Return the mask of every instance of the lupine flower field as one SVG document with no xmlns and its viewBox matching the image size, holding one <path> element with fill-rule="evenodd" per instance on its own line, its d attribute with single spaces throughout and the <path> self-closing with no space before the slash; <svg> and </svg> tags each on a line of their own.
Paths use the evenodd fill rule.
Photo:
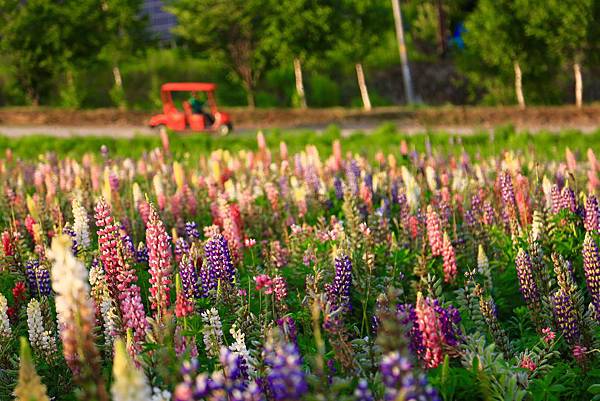
<svg viewBox="0 0 600 401">
<path fill-rule="evenodd" d="M 114 153 L 105 147 L 76 156 L 47 152 L 32 158 L 19 158 L 8 149 L 0 160 L 0 400 L 168 401 L 421 400 L 600 400 L 600 205 L 600 166 L 593 149 L 560 147 L 553 157 L 539 157 L 534 142 L 529 148 L 491 148 L 487 153 L 467 152 L 459 140 L 418 150 L 413 137 L 364 155 L 346 150 L 344 139 L 336 140 L 326 149 L 308 144 L 297 152 L 289 151 L 285 141 L 273 148 L 260 133 L 250 146 L 235 150 L 220 149 L 186 158 L 171 152 L 168 141 L 133 158 Z"/>
</svg>

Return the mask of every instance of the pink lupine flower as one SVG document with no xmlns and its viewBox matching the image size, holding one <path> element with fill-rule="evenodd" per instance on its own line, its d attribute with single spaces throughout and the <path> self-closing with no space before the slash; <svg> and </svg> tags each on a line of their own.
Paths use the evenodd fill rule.
<svg viewBox="0 0 600 401">
<path fill-rule="evenodd" d="M 443 358 L 442 349 L 442 331 L 432 301 L 428 298 L 424 298 L 421 292 L 418 292 L 415 310 L 417 318 L 417 322 L 419 329 L 422 333 L 422 339 L 425 349 L 423 357 L 426 367 L 431 368 L 437 367 L 441 362 Z"/>
<path fill-rule="evenodd" d="M 457 267 L 456 263 L 455 252 L 447 233 L 444 233 L 443 240 L 442 251 L 443 261 L 444 281 L 448 283 L 453 281 L 457 274 Z"/>
<path fill-rule="evenodd" d="M 585 359 L 587 351 L 587 347 L 580 345 L 575 345 L 572 350 L 573 357 L 579 362 L 582 363 Z"/>
<path fill-rule="evenodd" d="M 13 256 L 15 251 L 12 239 L 10 234 L 8 231 L 4 231 L 1 235 L 2 244 L 5 257 L 6 256 Z"/>
<path fill-rule="evenodd" d="M 260 291 L 264 289 L 265 294 L 271 294 L 273 291 L 273 282 L 271 278 L 267 275 L 266 274 L 262 274 L 258 276 L 253 277 L 256 284 L 256 290 Z"/>
<path fill-rule="evenodd" d="M 256 240 L 252 238 L 245 238 L 244 242 L 244 246 L 247 248 L 251 248 L 256 245 Z"/>
<path fill-rule="evenodd" d="M 194 306 L 192 302 L 187 298 L 183 292 L 182 292 L 177 295 L 175 307 L 175 313 L 178 318 L 180 318 L 191 315 L 194 311 Z"/>
<path fill-rule="evenodd" d="M 555 334 L 549 327 L 545 327 L 547 328 L 542 329 L 542 333 L 544 336 L 543 338 L 544 342 L 548 344 L 552 342 L 555 338 Z"/>
<path fill-rule="evenodd" d="M 35 234 L 34 229 L 35 219 L 29 214 L 28 214 L 25 219 L 25 225 L 26 229 L 32 238 L 34 238 Z"/>
<path fill-rule="evenodd" d="M 156 311 L 156 315 L 159 320 L 163 316 L 167 309 L 170 302 L 171 266 L 171 251 L 168 236 L 164 225 L 154 207 L 151 206 L 150 214 L 146 229 L 146 243 L 148 250 L 149 271 L 151 276 L 149 280 L 151 285 L 150 290 L 150 294 L 151 308 Z"/>
<path fill-rule="evenodd" d="M 287 284 L 285 278 L 281 276 L 275 276 L 272 280 L 273 287 L 273 291 L 275 295 L 276 300 L 280 302 L 284 301 L 287 296 Z"/>
<path fill-rule="evenodd" d="M 523 356 L 523 357 L 520 362 L 519 366 L 522 368 L 528 369 L 528 370 L 532 371 L 532 372 L 536 370 L 537 366 L 533 360 L 528 356 Z"/>
<path fill-rule="evenodd" d="M 443 242 L 441 228 L 441 222 L 439 217 L 430 204 L 427 208 L 426 219 L 426 223 L 427 233 L 431 250 L 433 256 L 437 256 L 442 255 L 443 246 Z"/>
</svg>

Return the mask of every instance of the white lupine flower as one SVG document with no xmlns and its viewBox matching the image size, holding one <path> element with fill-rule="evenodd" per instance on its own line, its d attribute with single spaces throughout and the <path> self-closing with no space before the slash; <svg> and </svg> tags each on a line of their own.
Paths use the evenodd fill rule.
<svg viewBox="0 0 600 401">
<path fill-rule="evenodd" d="M 218 313 L 217 309 L 211 308 L 201 314 L 204 325 L 203 330 L 204 342 L 207 354 L 213 357 L 218 357 L 220 354 L 220 349 L 223 344 L 223 336 L 221 320 Z"/>
<path fill-rule="evenodd" d="M 242 331 L 237 329 L 235 324 L 230 328 L 230 333 L 234 339 L 234 341 L 229 348 L 232 352 L 241 356 L 246 363 L 246 365 L 249 376 L 255 378 L 256 376 L 256 360 L 250 354 L 246 346 L 245 341 L 245 335 Z"/>
<path fill-rule="evenodd" d="M 161 389 L 157 387 L 153 387 L 152 392 L 152 397 L 150 401 L 171 401 L 172 397 L 172 394 L 167 390 L 161 390 Z"/>
<path fill-rule="evenodd" d="M 12 332 L 9 322 L 7 312 L 8 306 L 6 297 L 0 293 L 0 340 L 9 338 L 11 336 Z"/>
<path fill-rule="evenodd" d="M 144 373 L 140 369 L 136 368 L 127 351 L 125 344 L 122 340 L 118 340 L 115 344 L 115 353 L 113 367 L 113 382 L 111 387 L 112 401 L 147 401 L 151 399 L 152 395 L 152 390 Z"/>
<path fill-rule="evenodd" d="M 87 249 L 90 245 L 89 218 L 86 210 L 81 203 L 76 197 L 72 202 L 72 209 L 74 218 L 73 229 L 75 233 L 76 237 L 77 244 L 84 249 Z"/>
<path fill-rule="evenodd" d="M 164 196 L 164 189 L 161 176 L 158 172 L 153 178 L 153 184 L 156 196 Z"/>
<path fill-rule="evenodd" d="M 546 207 L 549 209 L 553 208 L 552 207 L 552 199 L 551 190 L 553 185 L 551 181 L 544 175 L 543 179 L 542 180 L 542 187 L 546 203 Z"/>
<path fill-rule="evenodd" d="M 437 186 L 436 175 L 435 171 L 433 167 L 428 165 L 425 170 L 426 176 L 426 180 L 430 189 L 433 193 L 437 191 Z"/>
<path fill-rule="evenodd" d="M 117 314 L 117 310 L 112 300 L 109 296 L 105 296 L 100 305 L 100 311 L 102 316 L 104 332 L 105 343 L 107 347 L 111 349 L 114 341 L 114 336 L 118 331 Z"/>
<path fill-rule="evenodd" d="M 47 360 L 51 359 L 57 350 L 55 335 L 51 332 L 45 329 L 39 302 L 35 299 L 32 299 L 27 306 L 27 319 L 29 339 L 34 350 L 38 353 L 43 355 Z"/>
<path fill-rule="evenodd" d="M 419 203 L 420 188 L 414 177 L 405 166 L 401 166 L 402 179 L 405 184 L 405 188 L 406 192 L 407 202 L 411 210 L 411 211 L 415 211 Z"/>
<path fill-rule="evenodd" d="M 539 241 L 542 237 L 544 232 L 544 224 L 545 224 L 543 215 L 537 210 L 536 209 L 533 213 L 533 218 L 531 232 L 532 239 L 535 241 Z"/>
</svg>

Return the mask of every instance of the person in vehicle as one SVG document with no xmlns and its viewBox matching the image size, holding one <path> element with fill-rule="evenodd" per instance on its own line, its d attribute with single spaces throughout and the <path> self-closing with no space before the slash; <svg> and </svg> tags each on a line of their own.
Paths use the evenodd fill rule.
<svg viewBox="0 0 600 401">
<path fill-rule="evenodd" d="M 197 114 L 203 114 L 205 122 L 205 126 L 211 126 L 214 122 L 214 117 L 208 112 L 204 110 L 205 100 L 200 100 L 197 93 L 192 93 L 192 95 L 188 101 L 192 109 L 192 113 Z"/>
</svg>

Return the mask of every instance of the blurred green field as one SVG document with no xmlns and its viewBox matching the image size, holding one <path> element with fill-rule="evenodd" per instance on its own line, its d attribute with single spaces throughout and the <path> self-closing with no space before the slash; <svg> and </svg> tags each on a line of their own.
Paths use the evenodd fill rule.
<svg viewBox="0 0 600 401">
<path fill-rule="evenodd" d="M 277 149 L 283 140 L 291 153 L 297 152 L 307 145 L 315 145 L 323 156 L 331 153 L 333 141 L 340 140 L 344 152 L 351 152 L 371 157 L 379 152 L 399 154 L 401 141 L 406 140 L 409 150 L 425 151 L 429 143 L 433 149 L 459 153 L 464 151 L 473 156 L 484 156 L 497 155 L 504 150 L 511 150 L 519 152 L 534 152 L 539 160 L 547 160 L 563 156 L 566 146 L 576 152 L 585 152 L 589 147 L 595 151 L 599 150 L 600 140 L 600 129 L 587 134 L 576 130 L 565 130 L 558 133 L 541 131 L 534 133 L 516 130 L 511 126 L 502 126 L 492 130 L 479 132 L 472 134 L 453 134 L 441 131 L 432 131 L 415 134 L 407 134 L 397 130 L 392 124 L 384 124 L 372 132 L 367 133 L 358 131 L 344 137 L 338 126 L 331 126 L 322 131 L 306 130 L 281 130 L 275 129 L 263 131 L 269 148 Z M 0 136 L 0 151 L 4 152 L 10 148 L 15 157 L 23 159 L 32 159 L 51 151 L 58 156 L 80 157 L 85 153 L 99 153 L 102 144 L 107 146 L 112 157 L 139 157 L 157 147 L 161 147 L 161 141 L 158 135 L 154 137 L 145 135 L 132 138 L 95 137 L 90 136 L 61 138 L 39 135 L 15 137 Z M 171 151 L 174 157 L 196 158 L 218 149 L 224 149 L 234 152 L 244 149 L 256 149 L 256 130 L 222 137 L 201 134 L 193 135 L 169 134 Z M 457 144 L 462 146 L 447 146 Z"/>
</svg>

